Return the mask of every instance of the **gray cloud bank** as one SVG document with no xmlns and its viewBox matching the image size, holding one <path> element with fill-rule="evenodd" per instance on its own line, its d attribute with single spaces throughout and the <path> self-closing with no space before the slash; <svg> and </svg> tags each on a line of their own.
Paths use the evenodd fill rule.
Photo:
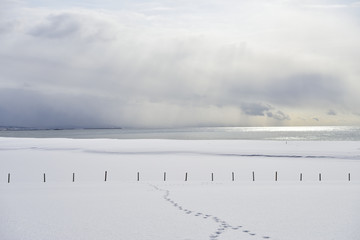
<svg viewBox="0 0 360 240">
<path fill-rule="evenodd" d="M 159 3 L 128 4 L 125 9 L 94 10 L 76 7 L 63 9 L 9 6 L 7 14 L 0 19 L 0 125 L 43 127 L 97 127 L 112 126 L 135 127 L 299 125 L 321 124 L 325 125 L 360 124 L 357 108 L 360 104 L 360 72 L 358 68 L 360 33 L 358 28 L 359 18 L 355 13 L 359 6 L 351 2 L 341 8 L 326 8 L 303 6 L 296 1 L 267 3 L 263 1 L 246 1 L 222 4 L 218 1 L 187 3 L 181 6 L 163 1 Z"/>
</svg>

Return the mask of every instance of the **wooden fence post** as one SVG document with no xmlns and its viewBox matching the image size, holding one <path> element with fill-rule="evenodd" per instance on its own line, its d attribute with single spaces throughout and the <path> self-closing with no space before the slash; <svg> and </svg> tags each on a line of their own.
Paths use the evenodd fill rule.
<svg viewBox="0 0 360 240">
<path fill-rule="evenodd" d="M 252 178 L 254 182 L 255 180 L 255 172 L 253 170 L 252 174 Z"/>
<path fill-rule="evenodd" d="M 141 180 L 140 179 L 140 174 L 141 173 L 137 172 L 137 181 Z"/>
<path fill-rule="evenodd" d="M 105 171 L 105 176 L 104 180 L 106 183 L 107 179 L 107 171 Z"/>
<path fill-rule="evenodd" d="M 320 172 L 319 175 L 319 181 L 322 181 L 322 177 Z"/>
<path fill-rule="evenodd" d="M 211 181 L 214 181 L 214 173 L 211 173 Z"/>
<path fill-rule="evenodd" d="M 185 181 L 189 180 L 188 179 L 188 173 L 186 171 L 185 176 Z"/>
<path fill-rule="evenodd" d="M 166 172 L 164 172 L 164 181 L 166 181 Z"/>
<path fill-rule="evenodd" d="M 10 183 L 10 173 L 8 173 L 8 183 Z"/>
<path fill-rule="evenodd" d="M 351 179 L 350 173 L 348 173 L 348 181 L 352 180 Z"/>
<path fill-rule="evenodd" d="M 278 179 L 278 172 L 276 170 L 275 175 L 275 181 L 279 180 Z"/>
<path fill-rule="evenodd" d="M 234 172 L 232 172 L 232 181 L 236 180 L 235 179 Z"/>
<path fill-rule="evenodd" d="M 300 173 L 300 181 L 304 180 L 303 179 L 303 175 L 304 174 Z"/>
<path fill-rule="evenodd" d="M 75 173 L 73 173 L 72 178 L 72 182 L 75 182 Z"/>
<path fill-rule="evenodd" d="M 44 172 L 43 177 L 43 181 L 45 184 L 46 180 L 46 174 Z"/>
</svg>

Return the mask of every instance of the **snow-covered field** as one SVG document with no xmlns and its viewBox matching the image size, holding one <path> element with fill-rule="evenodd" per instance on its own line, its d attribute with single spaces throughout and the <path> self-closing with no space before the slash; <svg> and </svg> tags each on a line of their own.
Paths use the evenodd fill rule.
<svg viewBox="0 0 360 240">
<path fill-rule="evenodd" d="M 89 140 L 0 138 L 0 240 L 94 239 L 155 240 L 247 239 L 318 240 L 324 239 L 349 240 L 360 240 L 360 142 L 304 142 L 216 140 L 187 141 L 183 140 L 121 140 L 97 139 Z"/>
</svg>

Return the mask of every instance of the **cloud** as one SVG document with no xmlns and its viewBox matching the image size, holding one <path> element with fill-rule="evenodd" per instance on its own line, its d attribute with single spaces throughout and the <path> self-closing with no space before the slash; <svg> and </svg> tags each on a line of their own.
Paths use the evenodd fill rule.
<svg viewBox="0 0 360 240">
<path fill-rule="evenodd" d="M 5 22 L 0 22 L 0 34 L 9 34 L 13 31 L 14 31 L 18 24 L 16 23 L 18 22 L 12 21 L 3 21 Z"/>
<path fill-rule="evenodd" d="M 351 5 L 353 7 L 360 7 L 360 1 L 354 1 L 356 2 L 352 2 Z"/>
<path fill-rule="evenodd" d="M 272 101 L 278 103 L 284 103 L 293 106 L 305 104 L 306 105 L 311 104 L 321 104 L 325 101 L 331 103 L 331 102 L 335 103 L 341 101 L 342 97 L 347 93 L 344 89 L 344 84 L 341 80 L 337 79 L 333 76 L 329 75 L 329 76 L 314 73 L 310 74 L 306 73 L 296 75 L 281 79 L 272 81 L 271 85 L 267 86 L 267 97 Z"/>
<path fill-rule="evenodd" d="M 330 12 L 317 9 L 321 14 L 313 14 L 315 10 L 298 7 L 293 1 L 276 1 L 270 4 L 266 1 L 234 1 L 229 4 L 216 1 L 186 1 L 182 4 L 168 1 L 125 3 L 106 9 L 98 9 L 96 4 L 91 8 L 78 7 L 60 8 L 40 7 L 12 8 L 6 21 L 0 19 L 0 31 L 7 33 L 0 35 L 0 89 L 2 96 L 0 123 L 7 125 L 17 124 L 70 125 L 92 124 L 97 125 L 139 126 L 178 126 L 235 125 L 296 124 L 299 117 L 320 116 L 323 122 L 327 115 L 319 116 L 323 109 L 331 109 L 338 114 L 327 118 L 336 120 L 349 112 L 355 112 L 360 103 L 357 90 L 360 86 L 358 79 L 360 73 L 355 63 L 360 55 L 358 48 L 360 32 L 354 20 L 357 16 L 339 14 L 340 9 Z"/>
<path fill-rule="evenodd" d="M 337 114 L 336 111 L 335 111 L 331 109 L 327 112 L 327 115 L 334 116 L 338 115 Z"/>
<path fill-rule="evenodd" d="M 305 4 L 305 7 L 309 8 L 328 9 L 334 9 L 351 8 L 355 8 L 360 6 L 360 2 L 359 1 L 355 1 L 349 0 L 351 1 L 338 1 L 338 3 L 336 3 L 336 0 L 334 3 L 328 2 L 328 3 L 320 1 L 317 5 L 315 0 L 315 4 Z"/>
<path fill-rule="evenodd" d="M 288 115 L 283 112 L 279 110 L 275 110 L 275 108 L 269 104 L 259 103 L 243 103 L 241 106 L 242 111 L 247 115 L 250 116 L 266 116 L 270 118 L 272 118 L 279 121 L 290 120 L 290 119 L 289 115 Z"/>
<path fill-rule="evenodd" d="M 70 94 L 62 95 L 50 95 L 30 90 L 20 89 L 0 89 L 0 126 L 14 126 L 37 127 L 85 127 L 102 126 L 107 127 L 111 126 L 102 120 L 102 111 L 101 107 L 104 103 L 89 96 L 75 96 Z"/>
<path fill-rule="evenodd" d="M 245 112 L 244 113 L 251 116 L 265 116 L 265 113 L 269 111 L 272 107 L 271 106 L 267 104 L 257 103 L 244 103 L 241 105 L 241 109 Z"/>
<path fill-rule="evenodd" d="M 348 93 L 344 82 L 335 76 L 312 73 L 305 73 L 299 74 L 295 69 L 294 73 L 291 73 L 287 76 L 276 77 L 276 74 L 263 77 L 269 79 L 264 79 L 254 80 L 262 76 L 259 74 L 251 73 L 253 80 L 249 81 L 234 80 L 224 86 L 227 93 L 225 97 L 229 102 L 237 102 L 237 100 L 245 99 L 249 100 L 249 99 L 266 102 L 275 105 L 286 107 L 304 107 L 308 106 L 317 107 L 322 107 L 325 105 L 333 105 L 342 103 Z M 245 79 L 249 77 L 241 73 L 237 77 L 240 79 Z M 280 65 L 275 65 L 273 69 L 281 68 Z M 246 110 L 246 106 L 242 107 Z"/>
<path fill-rule="evenodd" d="M 322 5 L 308 5 L 305 7 L 312 8 L 317 8 L 328 9 L 341 8 L 345 8 L 349 7 L 349 5 L 343 4 L 324 4 Z"/>
<path fill-rule="evenodd" d="M 273 118 L 280 121 L 289 120 L 291 120 L 289 116 L 289 115 L 286 114 L 281 111 L 276 111 L 275 113 L 271 112 L 267 112 L 267 116 L 271 118 Z"/>
<path fill-rule="evenodd" d="M 46 18 L 47 19 L 46 23 L 43 23 L 38 26 L 36 26 L 28 32 L 30 34 L 37 37 L 56 38 L 62 38 L 67 37 L 73 35 L 79 31 L 81 27 L 81 25 L 77 20 L 77 18 L 70 14 L 61 14 L 57 15 L 51 15 Z"/>
<path fill-rule="evenodd" d="M 95 41 L 114 40 L 117 34 L 116 29 L 111 29 L 115 26 L 112 26 L 110 21 L 98 14 L 91 13 L 81 13 L 75 12 L 69 11 L 71 12 L 63 12 L 50 14 L 43 18 L 40 23 L 36 24 L 35 26 L 31 26 L 27 33 L 34 37 L 42 38 L 46 38 L 56 40 L 69 38 L 73 41 L 90 40 Z"/>
</svg>

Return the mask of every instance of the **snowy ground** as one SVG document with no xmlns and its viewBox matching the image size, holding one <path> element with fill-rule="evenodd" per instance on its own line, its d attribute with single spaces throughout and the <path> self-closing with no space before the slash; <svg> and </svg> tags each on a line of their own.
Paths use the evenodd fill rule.
<svg viewBox="0 0 360 240">
<path fill-rule="evenodd" d="M 232 239 L 265 239 L 360 240 L 360 142 L 300 142 L 219 140 L 215 141 L 145 140 L 112 140 L 30 139 L 0 138 L 0 239 L 8 240 L 77 239 L 171 240 Z M 277 170 L 279 181 L 274 181 Z M 184 182 L 187 171 L 189 180 Z M 7 174 L 11 172 L 9 184 Z M 71 181 L 74 173 L 76 182 Z M 301 172 L 304 180 L 299 181 Z M 108 181 L 104 180 L 106 170 Z M 255 182 L 251 173 L 255 172 Z M 138 171 L 141 177 L 137 182 Z M 215 176 L 212 182 L 211 173 Z"/>
</svg>

